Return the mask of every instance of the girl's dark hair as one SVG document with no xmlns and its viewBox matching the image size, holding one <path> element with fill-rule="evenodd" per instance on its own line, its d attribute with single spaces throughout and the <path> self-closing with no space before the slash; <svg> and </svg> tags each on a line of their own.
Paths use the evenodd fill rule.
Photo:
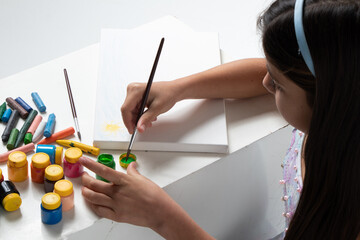
<svg viewBox="0 0 360 240">
<path fill-rule="evenodd" d="M 262 30 L 263 46 L 267 60 L 280 70 L 291 80 L 306 91 L 308 103 L 312 107 L 313 112 L 304 152 L 306 169 L 302 193 L 295 213 L 290 223 L 285 239 L 356 239 L 360 232 L 360 0 L 309 0 L 305 2 L 303 22 L 306 37 L 314 64 L 316 79 L 312 76 L 299 52 L 295 34 L 293 21 L 295 0 L 277 0 L 260 17 L 258 23 Z"/>
</svg>

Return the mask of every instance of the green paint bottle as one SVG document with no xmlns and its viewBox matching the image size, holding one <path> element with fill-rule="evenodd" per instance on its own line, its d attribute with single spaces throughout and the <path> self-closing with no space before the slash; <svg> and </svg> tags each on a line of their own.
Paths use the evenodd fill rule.
<svg viewBox="0 0 360 240">
<path fill-rule="evenodd" d="M 113 169 L 115 169 L 115 164 L 114 157 L 110 154 L 106 154 L 106 153 L 98 156 L 97 162 L 98 162 L 104 165 Z M 96 179 L 101 180 L 105 182 L 109 182 L 109 181 L 101 176 L 100 176 L 96 174 Z"/>
</svg>

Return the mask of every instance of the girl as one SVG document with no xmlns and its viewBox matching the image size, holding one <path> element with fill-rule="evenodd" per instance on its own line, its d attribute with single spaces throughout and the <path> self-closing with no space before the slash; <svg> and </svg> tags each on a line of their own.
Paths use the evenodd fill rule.
<svg viewBox="0 0 360 240">
<path fill-rule="evenodd" d="M 148 109 L 142 116 L 137 126 L 140 133 L 146 130 L 159 114 L 166 112 L 178 101 L 190 98 L 242 98 L 258 96 L 268 91 L 275 96 L 276 105 L 284 118 L 295 128 L 292 145 L 298 147 L 289 149 L 284 162 L 284 189 L 285 215 L 288 228 L 278 237 L 288 239 L 360 239 L 360 186 L 358 178 L 360 167 L 360 99 L 360 49 L 360 0 L 309 0 L 305 2 L 288 0 L 277 0 L 267 9 L 259 19 L 266 59 L 254 59 L 242 60 L 222 65 L 204 72 L 169 82 L 154 83 L 147 104 Z M 128 168 L 128 174 L 124 174 L 102 166 L 94 162 L 82 161 L 83 165 L 102 176 L 106 176 L 113 184 L 98 181 L 86 174 L 83 175 L 83 195 L 97 215 L 117 221 L 149 227 L 167 239 L 212 239 L 162 189 L 138 173 L 134 162 Z M 130 84 L 127 97 L 121 109 L 124 122 L 130 134 L 134 131 L 134 124 L 142 94 L 145 88 L 144 84 Z"/>
</svg>

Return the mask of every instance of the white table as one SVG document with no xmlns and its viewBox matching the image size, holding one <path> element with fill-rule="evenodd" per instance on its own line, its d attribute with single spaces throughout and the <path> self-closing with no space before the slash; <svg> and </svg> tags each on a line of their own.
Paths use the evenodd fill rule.
<svg viewBox="0 0 360 240">
<path fill-rule="evenodd" d="M 6 8 L 0 8 L 0 25 L 5 33 L 0 41 L 4 54 L 0 56 L 0 64 L 10 66 L 0 72 L 0 76 L 12 75 L 1 80 L 1 98 L 21 96 L 31 103 L 30 92 L 36 90 L 47 103 L 48 113 L 54 112 L 58 115 L 57 131 L 73 124 L 62 72 L 65 66 L 69 73 L 77 109 L 84 143 L 92 143 L 92 136 L 95 94 L 98 60 L 98 44 L 94 44 L 64 56 L 14 75 L 12 74 L 97 41 L 100 27 L 116 27 L 131 28 L 166 14 L 172 13 L 198 31 L 218 31 L 220 35 L 221 47 L 226 52 L 234 52 L 236 58 L 260 55 L 258 37 L 255 33 L 255 22 L 257 13 L 263 9 L 263 1 L 240 3 L 236 1 L 214 1 L 210 4 L 205 0 L 190 4 L 183 1 L 158 1 L 134 1 L 126 4 L 113 1 L 88 1 L 84 8 L 85 2 L 63 1 L 62 3 L 33 1 L 31 6 L 25 1 L 5 3 Z M 255 99 L 241 100 L 230 100 L 226 102 L 230 155 L 214 154 L 137 152 L 141 173 L 163 187 L 173 197 L 208 231 L 219 239 L 239 237 L 254 238 L 261 236 L 269 237 L 282 229 L 281 202 L 275 198 L 280 197 L 281 190 L 276 184 L 276 179 L 281 177 L 281 170 L 279 166 L 287 144 L 288 128 L 277 132 L 285 123 L 277 113 L 271 95 Z M 129 239 L 158 239 L 159 236 L 146 229 L 99 219 L 85 206 L 80 193 L 80 180 L 75 180 L 76 207 L 73 211 L 65 214 L 62 222 L 54 227 L 41 224 L 39 207 L 42 189 L 29 181 L 17 184 L 24 201 L 21 211 L 10 213 L 0 210 L 0 238 L 9 239 L 12 235 L 19 238 L 54 239 L 64 237 L 74 239 L 98 236 L 99 239 L 116 239 L 120 234 Z M 138 8 L 152 9 L 152 13 L 141 15 L 143 11 L 137 12 Z M 223 213 L 213 210 L 218 203 L 223 203 Z M 258 206 L 264 211 L 249 213 L 250 208 L 260 210 Z M 99 16 L 91 18 L 97 12 L 106 19 L 101 21 Z M 279 142 L 275 148 L 269 144 L 275 141 Z M 120 152 L 112 152 L 117 160 Z M 6 167 L 2 163 L 1 167 L 6 174 Z M 29 16 L 39 16 L 28 21 Z M 114 9 L 121 9 L 122 16 Z M 234 59 L 225 55 L 225 60 Z M 67 34 L 60 36 L 57 31 Z M 122 171 L 117 162 L 117 170 Z M 138 13 L 133 16 L 127 12 Z M 83 19 L 78 18 L 79 11 Z M 86 32 L 85 25 L 90 29 Z M 28 31 L 34 34 L 26 35 Z"/>
</svg>

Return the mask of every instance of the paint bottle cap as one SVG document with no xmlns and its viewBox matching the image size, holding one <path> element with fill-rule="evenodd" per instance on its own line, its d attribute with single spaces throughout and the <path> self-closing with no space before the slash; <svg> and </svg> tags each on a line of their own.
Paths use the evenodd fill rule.
<svg viewBox="0 0 360 240">
<path fill-rule="evenodd" d="M 8 162 L 9 166 L 14 167 L 22 167 L 27 164 L 27 157 L 25 153 L 20 151 L 13 151 L 8 157 Z"/>
<path fill-rule="evenodd" d="M 57 165 L 49 165 L 45 170 L 45 178 L 51 181 L 56 181 L 62 178 L 64 174 L 63 169 L 61 166 Z"/>
<path fill-rule="evenodd" d="M 127 168 L 130 163 L 134 161 L 136 161 L 136 156 L 134 154 L 130 153 L 126 162 L 126 157 L 127 153 L 122 153 L 124 154 L 121 154 L 119 158 L 120 166 L 124 168 Z"/>
<path fill-rule="evenodd" d="M 51 193 L 46 193 L 42 198 L 42 205 L 45 209 L 49 210 L 53 210 L 59 208 L 61 204 L 61 199 L 59 195 L 60 194 L 49 192 Z"/>
<path fill-rule="evenodd" d="M 76 147 L 74 147 L 67 149 L 65 152 L 65 159 L 70 163 L 76 163 L 82 155 L 82 153 L 81 149 Z"/>
<path fill-rule="evenodd" d="M 22 202 L 22 201 L 19 194 L 15 193 L 11 193 L 4 198 L 2 202 L 3 206 L 6 211 L 13 211 L 17 210 L 20 206 Z"/>
<path fill-rule="evenodd" d="M 54 186 L 54 192 L 59 194 L 60 196 L 64 197 L 72 194 L 73 192 L 73 185 L 71 181 L 67 180 L 60 180 L 56 182 Z"/>
<path fill-rule="evenodd" d="M 105 154 L 107 153 L 103 154 L 102 154 L 98 156 L 97 161 L 98 162 L 104 165 L 113 169 L 115 169 L 115 164 L 114 157 L 110 154 Z"/>
<path fill-rule="evenodd" d="M 24 139 L 24 143 L 27 144 L 32 142 L 32 137 L 34 136 L 30 133 L 26 133 Z"/>
<path fill-rule="evenodd" d="M 48 154 L 41 152 L 37 153 L 35 153 L 32 157 L 32 166 L 36 168 L 44 168 L 50 165 L 50 158 Z"/>
<path fill-rule="evenodd" d="M 61 165 L 62 155 L 63 151 L 63 147 L 56 147 L 55 158 L 55 164 Z"/>
</svg>

